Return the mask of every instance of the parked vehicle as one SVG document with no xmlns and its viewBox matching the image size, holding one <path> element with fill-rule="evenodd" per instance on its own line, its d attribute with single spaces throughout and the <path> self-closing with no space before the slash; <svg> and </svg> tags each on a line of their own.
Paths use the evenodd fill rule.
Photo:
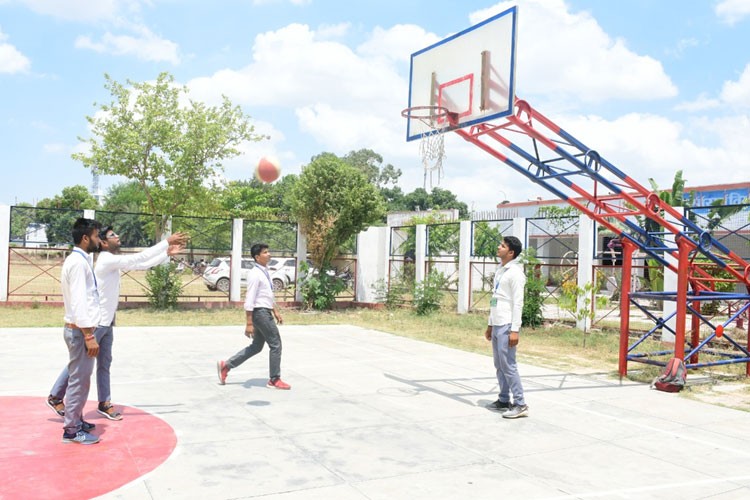
<svg viewBox="0 0 750 500">
<path fill-rule="evenodd" d="M 228 294 L 230 283 L 230 257 L 218 257 L 209 263 L 202 277 L 204 282 L 209 290 L 218 290 Z M 283 259 L 271 259 L 268 266 L 270 276 L 274 290 L 279 291 L 284 289 L 294 282 L 295 276 L 295 267 L 296 261 L 293 257 Z M 247 274 L 255 265 L 254 260 L 250 258 L 242 258 L 240 278 L 240 287 L 246 287 L 247 283 Z"/>
</svg>

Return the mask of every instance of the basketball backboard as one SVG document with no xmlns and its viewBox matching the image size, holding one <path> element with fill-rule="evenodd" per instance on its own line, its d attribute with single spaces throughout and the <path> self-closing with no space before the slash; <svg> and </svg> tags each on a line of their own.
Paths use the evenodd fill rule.
<svg viewBox="0 0 750 500">
<path fill-rule="evenodd" d="M 515 63 L 517 7 L 513 7 L 412 54 L 411 61 L 408 109 L 415 110 L 411 112 L 404 111 L 407 121 L 407 141 L 419 139 L 436 129 L 443 130 L 451 126 L 445 110 L 457 114 L 457 127 L 463 127 L 507 116 L 512 113 L 515 87 Z"/>
</svg>

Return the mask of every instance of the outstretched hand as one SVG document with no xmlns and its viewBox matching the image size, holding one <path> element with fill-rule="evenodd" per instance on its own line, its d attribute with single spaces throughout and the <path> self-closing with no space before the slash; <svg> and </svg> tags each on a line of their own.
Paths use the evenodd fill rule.
<svg viewBox="0 0 750 500">
<path fill-rule="evenodd" d="M 189 240 L 189 235 L 184 232 L 178 232 L 168 236 L 167 240 L 170 246 L 174 245 L 178 245 L 185 246 Z"/>
<path fill-rule="evenodd" d="M 167 250 L 167 255 L 172 256 L 180 253 L 185 247 L 185 245 L 176 244 L 174 245 L 169 245 L 168 249 Z"/>
</svg>

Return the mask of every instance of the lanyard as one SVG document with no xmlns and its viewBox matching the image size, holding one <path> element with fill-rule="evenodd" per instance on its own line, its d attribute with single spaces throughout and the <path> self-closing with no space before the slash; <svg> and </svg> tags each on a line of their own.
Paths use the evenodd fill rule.
<svg viewBox="0 0 750 500">
<path fill-rule="evenodd" d="M 87 255 L 83 251 L 78 248 L 80 247 L 75 247 L 72 251 L 82 256 L 85 260 L 89 267 L 91 271 L 95 286 L 95 289 L 98 289 L 98 286 L 94 270 L 89 260 Z"/>
<path fill-rule="evenodd" d="M 258 264 L 256 264 L 256 267 L 260 269 L 265 275 L 267 279 L 272 292 L 273 292 L 273 284 L 270 278 L 270 276 L 266 268 L 265 267 Z"/>
</svg>

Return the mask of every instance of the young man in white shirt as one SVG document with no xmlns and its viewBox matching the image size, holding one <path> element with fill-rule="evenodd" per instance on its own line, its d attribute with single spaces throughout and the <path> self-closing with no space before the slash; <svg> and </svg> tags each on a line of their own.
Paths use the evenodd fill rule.
<svg viewBox="0 0 750 500">
<path fill-rule="evenodd" d="M 268 245 L 261 243 L 251 246 L 251 255 L 255 261 L 255 267 L 248 272 L 246 298 L 244 305 L 246 316 L 245 336 L 252 339 L 252 343 L 227 360 L 217 361 L 217 371 L 220 384 L 224 386 L 229 371 L 237 367 L 263 349 L 264 344 L 268 343 L 270 349 L 269 358 L 269 380 L 266 387 L 284 390 L 288 390 L 292 387 L 280 379 L 280 366 L 282 347 L 280 334 L 276 323 L 282 324 L 283 320 L 276 305 L 273 287 L 267 267 L 271 257 Z"/>
<path fill-rule="evenodd" d="M 183 249 L 188 239 L 186 233 L 175 233 L 159 243 L 140 252 L 132 254 L 121 254 L 121 240 L 110 225 L 100 232 L 100 251 L 94 269 L 99 297 L 100 311 L 100 322 L 95 334 L 99 347 L 97 358 L 97 374 L 98 412 L 111 420 L 121 420 L 123 415 L 111 404 L 110 369 L 112 361 L 113 328 L 119 301 L 121 271 L 145 270 L 168 261 L 169 256 L 176 254 Z M 63 401 L 69 382 L 68 368 L 64 368 L 50 392 L 47 403 L 57 414 L 63 416 L 66 410 Z"/>
<path fill-rule="evenodd" d="M 489 409 L 501 412 L 503 417 L 511 419 L 528 416 L 528 407 L 525 403 L 523 389 L 516 361 L 516 348 L 519 341 L 519 331 L 521 326 L 526 278 L 522 263 L 516 259 L 522 251 L 522 245 L 518 238 L 510 236 L 504 238 L 498 247 L 497 254 L 501 261 L 493 281 L 493 293 L 490 303 L 490 313 L 485 337 L 492 342 L 494 364 L 500 390 L 498 400 L 488 406 Z M 511 403 L 511 393 L 514 398 Z"/>
<path fill-rule="evenodd" d="M 61 286 L 64 305 L 64 339 L 69 352 L 69 362 L 67 367 L 69 379 L 64 420 L 62 442 L 88 445 L 98 443 L 99 437 L 89 433 L 96 426 L 82 420 L 83 409 L 89 395 L 91 374 L 99 348 L 95 335 L 95 331 L 100 323 L 100 306 L 96 280 L 92 264 L 91 253 L 97 250 L 100 244 L 99 232 L 101 225 L 93 219 L 79 218 L 74 223 L 72 232 L 74 247 L 63 263 L 61 274 Z"/>
</svg>

